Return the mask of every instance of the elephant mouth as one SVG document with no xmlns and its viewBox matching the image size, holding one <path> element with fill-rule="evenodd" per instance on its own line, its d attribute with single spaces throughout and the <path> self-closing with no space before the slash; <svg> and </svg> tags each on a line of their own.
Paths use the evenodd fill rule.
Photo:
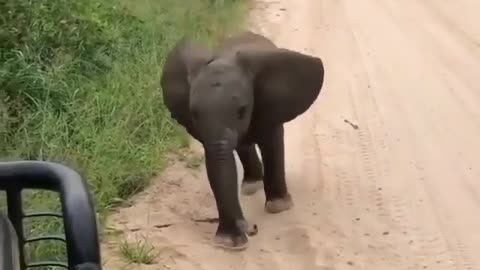
<svg viewBox="0 0 480 270">
<path fill-rule="evenodd" d="M 233 129 L 226 128 L 223 133 L 221 137 L 221 139 L 215 139 L 211 140 L 205 139 L 204 142 L 205 140 L 204 146 L 207 152 L 210 152 L 210 150 L 213 150 L 217 151 L 221 149 L 221 150 L 226 151 L 233 151 L 236 147 L 237 146 L 239 137 L 238 138 L 238 133 L 232 130 Z"/>
</svg>

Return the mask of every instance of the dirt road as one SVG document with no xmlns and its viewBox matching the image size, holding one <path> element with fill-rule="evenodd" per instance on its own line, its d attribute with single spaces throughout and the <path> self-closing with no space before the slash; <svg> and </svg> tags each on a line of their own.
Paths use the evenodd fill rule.
<svg viewBox="0 0 480 270">
<path fill-rule="evenodd" d="M 394 270 L 433 269 L 480 269 L 480 168 L 478 164 L 480 157 L 480 22 L 477 16 L 480 9 L 479 0 L 402 0 L 294 0 L 260 2 L 253 14 L 256 30 L 274 39 L 280 46 L 317 55 L 325 61 L 326 82 L 318 100 L 307 113 L 286 125 L 286 151 L 287 179 L 295 204 L 292 210 L 276 215 L 263 212 L 264 196 L 261 192 L 251 197 L 242 197 L 242 204 L 248 220 L 259 225 L 259 235 L 250 238 L 250 247 L 242 252 L 227 252 L 210 246 L 216 224 L 192 222 L 192 218 L 216 217 L 214 203 L 203 168 L 186 170 L 183 163 L 174 164 L 149 191 L 141 195 L 134 206 L 121 210 L 112 220 L 133 240 L 135 235 L 145 235 L 162 252 L 156 265 L 137 267 L 131 269 L 169 269 L 324 270 L 343 269 Z M 169 228 L 159 228 L 163 223 L 174 223 Z"/>
</svg>

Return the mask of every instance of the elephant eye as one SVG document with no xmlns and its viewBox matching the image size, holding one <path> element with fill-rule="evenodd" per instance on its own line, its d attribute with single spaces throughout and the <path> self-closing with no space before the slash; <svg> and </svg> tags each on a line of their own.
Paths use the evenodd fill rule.
<svg viewBox="0 0 480 270">
<path fill-rule="evenodd" d="M 237 114 L 237 118 L 240 120 L 244 118 L 246 113 L 246 108 L 247 110 L 246 106 L 242 106 L 238 109 Z"/>
</svg>

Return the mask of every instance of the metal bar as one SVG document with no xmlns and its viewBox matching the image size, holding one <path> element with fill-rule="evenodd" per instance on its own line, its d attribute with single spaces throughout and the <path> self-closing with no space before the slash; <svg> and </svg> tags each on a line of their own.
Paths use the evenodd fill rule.
<svg viewBox="0 0 480 270">
<path fill-rule="evenodd" d="M 54 240 L 59 241 L 66 242 L 66 240 L 64 236 L 56 235 L 48 235 L 44 236 L 32 237 L 25 240 L 25 243 L 31 243 L 44 240 Z"/>
<path fill-rule="evenodd" d="M 19 243 L 18 247 L 19 251 L 20 263 L 21 269 L 25 269 L 26 265 L 25 260 L 24 247 L 25 243 L 23 221 L 23 215 L 24 217 L 22 202 L 21 189 L 8 188 L 7 193 L 7 203 L 8 215 L 11 222 L 16 231 Z"/>
<path fill-rule="evenodd" d="M 33 213 L 28 213 L 24 215 L 24 218 L 44 217 L 50 217 L 63 218 L 63 215 L 61 213 L 51 212 L 31 212 Z"/>
<path fill-rule="evenodd" d="M 41 262 L 31 263 L 27 265 L 25 269 L 32 268 L 42 267 L 49 266 L 61 267 L 67 269 L 68 269 L 68 265 L 65 263 L 60 262 L 56 262 L 52 261 L 54 262 Z"/>
</svg>

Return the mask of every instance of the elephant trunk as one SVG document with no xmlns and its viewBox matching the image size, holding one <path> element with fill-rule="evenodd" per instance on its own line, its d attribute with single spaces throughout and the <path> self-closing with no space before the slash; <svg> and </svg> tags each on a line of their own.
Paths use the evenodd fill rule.
<svg viewBox="0 0 480 270">
<path fill-rule="evenodd" d="M 231 141 L 221 140 L 204 146 L 205 148 L 206 166 L 209 182 L 214 195 L 219 216 L 220 225 L 231 227 L 237 227 L 238 222 L 243 222 L 244 218 L 241 208 L 238 196 L 237 171 Z"/>
</svg>

